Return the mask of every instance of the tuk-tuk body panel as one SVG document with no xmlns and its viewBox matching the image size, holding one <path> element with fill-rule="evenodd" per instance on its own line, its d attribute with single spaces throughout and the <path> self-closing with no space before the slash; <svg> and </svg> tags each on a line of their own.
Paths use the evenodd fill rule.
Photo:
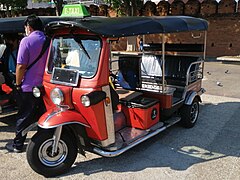
<svg viewBox="0 0 240 180">
<path fill-rule="evenodd" d="M 101 50 L 99 58 L 98 67 L 96 73 L 93 77 L 89 78 L 80 78 L 79 85 L 78 83 L 77 87 L 82 88 L 94 88 L 104 86 L 108 84 L 109 84 L 109 60 L 108 62 L 110 53 L 109 50 L 109 42 L 108 44 L 106 38 L 101 38 Z M 48 67 L 47 66 L 47 71 L 45 71 L 44 76 L 44 81 L 47 82 L 52 83 L 50 82 L 51 80 L 52 74 L 48 71 Z M 88 32 L 81 33 L 84 32 L 79 29 L 74 32 L 74 34 L 89 35 L 93 36 L 93 33 L 86 33 Z M 63 36 L 67 34 L 69 34 L 69 29 L 64 29 L 62 33 L 61 34 L 57 34 L 54 36 Z M 51 60 L 50 58 L 47 63 Z M 48 51 L 51 52 L 51 49 Z M 97 37 L 99 36 L 95 35 L 94 36 L 97 36 Z"/>
<path fill-rule="evenodd" d="M 58 109 L 51 109 L 49 110 L 41 116 L 38 122 L 38 126 L 39 126 L 43 128 L 49 129 L 50 128 L 54 128 L 61 125 L 65 124 L 74 123 L 79 123 L 87 127 L 91 127 L 90 126 L 88 123 L 80 113 L 73 111 L 62 111 Z"/>
<path fill-rule="evenodd" d="M 104 109 L 105 103 L 106 102 L 102 101 L 94 105 L 92 105 L 89 107 L 85 107 L 81 102 L 81 96 L 89 93 L 94 91 L 101 90 L 99 87 L 99 89 L 85 88 L 87 89 L 79 88 L 74 88 L 72 94 L 72 99 L 74 106 L 75 110 L 81 114 L 86 120 L 91 127 L 92 128 L 87 128 L 86 130 L 89 137 L 96 140 L 105 140 L 107 137 L 105 110 Z"/>
<path fill-rule="evenodd" d="M 45 105 L 47 109 L 51 109 L 51 108 L 56 106 L 56 104 L 55 106 L 51 100 L 50 96 L 51 92 L 54 88 L 58 88 L 63 92 L 64 96 L 64 100 L 63 104 L 67 105 L 70 108 L 68 109 L 72 109 L 73 108 L 72 99 L 72 89 L 74 88 L 67 86 L 65 86 L 54 84 L 44 81 L 43 83 L 45 92 L 44 99 Z"/>
<path fill-rule="evenodd" d="M 161 108 L 164 109 L 168 109 L 172 107 L 172 104 L 173 94 L 168 94 L 156 93 L 146 92 L 145 91 L 144 96 L 152 98 L 158 99 L 161 105 Z"/>
<path fill-rule="evenodd" d="M 202 84 L 202 80 L 198 80 L 188 85 L 187 90 L 188 91 L 192 91 L 190 90 L 197 92 L 199 92 L 201 90 Z"/>
<path fill-rule="evenodd" d="M 89 78 L 80 77 L 79 84 L 75 87 L 70 87 L 62 85 L 54 84 L 51 81 L 52 75 L 49 71 L 45 71 L 44 78 L 44 84 L 46 93 L 44 97 L 45 102 L 47 109 L 54 107 L 53 102 L 49 101 L 50 97 L 50 93 L 53 88 L 57 87 L 62 90 L 65 98 L 65 93 L 67 94 L 68 98 L 64 101 L 63 105 L 70 105 L 69 108 L 74 109 L 84 117 L 91 127 L 86 130 L 89 137 L 101 141 L 107 139 L 106 120 L 105 116 L 104 103 L 102 102 L 99 103 L 90 107 L 84 107 L 81 102 L 81 96 L 89 93 L 94 91 L 101 90 L 101 87 L 105 86 L 109 84 L 109 64 L 108 66 L 109 52 L 109 45 L 104 37 L 101 41 L 102 41 L 101 49 L 98 66 L 96 73 L 93 77 Z M 69 92 L 64 91 L 65 88 L 69 88 Z M 64 33 L 70 33 L 66 30 Z M 58 36 L 62 36 L 61 32 Z M 81 33 L 81 30 L 76 32 Z M 90 34 L 85 33 L 86 35 Z"/>
</svg>

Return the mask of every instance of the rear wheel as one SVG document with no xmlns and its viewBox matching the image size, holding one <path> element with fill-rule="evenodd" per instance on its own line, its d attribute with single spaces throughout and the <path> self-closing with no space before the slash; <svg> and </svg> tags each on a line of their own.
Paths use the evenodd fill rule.
<svg viewBox="0 0 240 180">
<path fill-rule="evenodd" d="M 199 102 L 197 98 L 195 98 L 192 103 L 191 105 L 183 105 L 183 106 L 180 111 L 181 119 L 181 121 L 180 121 L 182 125 L 183 126 L 187 128 L 190 128 L 194 126 L 198 118 L 199 112 Z"/>
<path fill-rule="evenodd" d="M 27 159 L 30 166 L 34 171 L 46 177 L 49 177 L 56 176 L 65 172 L 70 169 L 76 158 L 77 154 L 77 147 L 72 134 L 66 132 L 62 132 L 60 140 L 58 144 L 57 151 L 56 153 L 52 154 L 52 148 L 54 140 L 53 139 L 53 131 L 46 130 L 46 131 L 42 130 L 44 131 L 39 131 L 33 136 L 28 145 L 27 150 Z"/>
</svg>

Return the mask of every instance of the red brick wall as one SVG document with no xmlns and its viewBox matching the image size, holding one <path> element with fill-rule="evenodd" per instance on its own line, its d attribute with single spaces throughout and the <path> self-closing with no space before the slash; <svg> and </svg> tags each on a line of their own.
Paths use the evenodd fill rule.
<svg viewBox="0 0 240 180">
<path fill-rule="evenodd" d="M 207 47 L 207 55 L 216 57 L 226 55 L 240 55 L 240 2 L 237 7 L 235 0 L 222 0 L 218 3 L 214 0 L 205 0 L 200 3 L 196 0 L 170 0 L 168 1 L 160 1 L 157 5 L 154 3 L 149 1 L 143 5 L 141 10 L 138 11 L 143 15 L 147 16 L 158 15 L 156 16 L 174 15 L 189 15 L 203 18 L 209 21 L 209 25 Z M 88 8 L 92 16 L 93 15 L 103 15 L 113 17 L 117 16 L 117 13 L 112 9 L 106 6 L 100 6 L 92 5 Z M 197 39 L 193 39 L 188 35 L 183 33 L 176 35 L 172 36 L 168 35 L 168 42 L 183 43 L 198 43 Z M 23 11 L 21 15 L 27 15 L 33 13 L 33 12 L 38 15 L 46 15 L 46 10 L 36 9 Z M 159 35 L 151 35 L 146 37 L 147 42 L 161 42 L 161 39 Z M 126 50 L 126 41 L 124 42 L 114 44 L 114 49 L 121 50 Z M 56 11 L 54 9 L 47 11 L 51 14 Z M 5 17 L 6 15 L 0 12 L 0 16 Z"/>
<path fill-rule="evenodd" d="M 159 16 L 165 16 L 169 14 L 170 9 L 170 5 L 168 1 L 161 1 L 157 4 L 156 11 L 156 15 Z"/>
<path fill-rule="evenodd" d="M 238 15 L 233 15 L 229 16 L 225 16 L 227 17 L 222 16 L 216 17 L 210 17 L 206 19 L 210 22 L 208 33 L 207 50 L 207 55 L 209 56 L 213 56 L 234 55 L 240 55 L 240 37 L 239 39 L 240 31 L 240 16 Z"/>
<path fill-rule="evenodd" d="M 236 1 L 234 0 L 222 0 L 219 2 L 218 9 L 218 13 L 234 13 L 236 9 Z"/>
<path fill-rule="evenodd" d="M 171 10 L 170 14 L 173 15 L 180 15 L 184 14 L 184 3 L 180 0 L 174 0 L 170 6 L 170 12 Z"/>
<path fill-rule="evenodd" d="M 197 0 L 189 0 L 185 5 L 185 12 L 184 10 L 185 15 L 189 15 L 194 16 L 199 15 L 200 11 L 200 6 L 201 8 L 200 2 Z"/>
<path fill-rule="evenodd" d="M 201 3 L 200 14 L 203 16 L 208 16 L 216 14 L 218 9 L 218 3 L 214 0 L 206 0 Z"/>
</svg>

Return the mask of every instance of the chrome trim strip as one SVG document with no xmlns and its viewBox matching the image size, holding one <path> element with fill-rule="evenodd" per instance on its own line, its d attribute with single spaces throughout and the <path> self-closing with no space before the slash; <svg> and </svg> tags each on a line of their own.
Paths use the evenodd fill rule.
<svg viewBox="0 0 240 180">
<path fill-rule="evenodd" d="M 201 65 L 202 64 L 205 62 L 202 60 L 200 61 L 198 61 L 191 63 L 189 67 L 188 68 L 186 78 L 186 85 L 190 85 L 189 84 L 190 70 L 192 66 L 192 65 L 197 64 Z M 203 68 L 201 72 L 202 76 L 201 78 L 203 78 Z M 201 69 L 197 70 L 197 71 L 201 71 L 199 70 Z"/>
<path fill-rule="evenodd" d="M 47 123 L 51 118 L 69 109 L 67 108 L 62 108 L 62 107 L 61 105 L 60 109 L 56 108 L 52 111 L 54 112 L 51 112 L 45 120 L 43 124 Z M 53 126 L 48 126 L 48 127 L 40 125 L 39 123 L 38 126 L 45 129 L 53 128 L 57 127 L 61 125 L 74 124 L 79 124 L 84 126 L 90 128 L 90 126 L 82 123 L 80 122 L 72 121 L 74 122 L 69 122 L 63 123 Z"/>
<path fill-rule="evenodd" d="M 169 121 L 169 123 L 154 131 L 143 137 L 142 137 L 135 141 L 123 148 L 115 151 L 105 151 L 97 147 L 95 147 L 94 146 L 93 151 L 96 153 L 104 157 L 115 157 L 134 147 L 139 144 L 158 134 L 166 129 L 171 126 L 175 124 L 181 120 L 181 118 L 176 118 L 176 120 L 173 119 L 175 118 L 169 120 L 174 120 L 171 122 Z"/>
<path fill-rule="evenodd" d="M 53 126 L 43 126 L 39 124 L 38 125 L 40 128 L 47 129 L 55 128 L 61 126 L 72 124 L 79 124 L 89 128 L 91 127 L 87 125 L 79 122 L 73 121 L 75 122 L 69 122 L 60 124 Z"/>
<path fill-rule="evenodd" d="M 48 116 L 45 120 L 44 123 L 46 123 L 48 121 L 54 116 L 64 111 L 61 109 L 59 109 L 55 108 Z M 55 110 L 56 110 L 56 111 L 55 112 Z"/>
<path fill-rule="evenodd" d="M 185 99 L 182 99 L 177 102 L 172 104 L 172 106 L 175 106 L 185 101 L 183 100 Z"/>
<path fill-rule="evenodd" d="M 115 157 L 121 154 L 135 146 L 148 139 L 156 135 L 161 132 L 167 128 L 166 126 L 163 127 L 147 135 L 142 138 L 138 139 L 140 140 L 135 141 L 129 145 L 119 150 L 114 151 L 110 152 L 111 151 L 105 151 L 101 149 L 96 147 L 94 148 L 93 149 L 94 152 L 104 157 Z"/>
<path fill-rule="evenodd" d="M 104 147 L 109 146 L 111 144 L 115 143 L 115 133 L 114 124 L 112 108 L 112 103 L 108 104 L 105 104 L 104 108 L 105 112 L 106 122 L 107 132 L 108 138 L 106 140 L 102 141 L 100 141 L 101 145 Z M 110 89 L 109 85 L 102 87 L 102 91 L 106 92 L 108 98 L 109 97 L 111 101 L 112 102 L 111 96 Z"/>
</svg>

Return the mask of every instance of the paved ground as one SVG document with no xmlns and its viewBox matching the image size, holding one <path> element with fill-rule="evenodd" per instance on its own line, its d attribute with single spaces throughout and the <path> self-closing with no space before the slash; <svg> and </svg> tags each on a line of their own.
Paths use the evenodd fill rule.
<svg viewBox="0 0 240 180">
<path fill-rule="evenodd" d="M 240 135 L 239 131 L 240 123 L 240 99 L 239 90 L 240 66 L 234 65 L 226 65 L 214 62 L 210 62 L 205 65 L 206 76 L 203 85 L 208 92 L 203 96 L 203 103 L 201 106 L 201 111 L 198 122 L 194 128 L 190 129 L 185 129 L 177 125 L 145 142 L 116 158 L 104 158 L 88 152 L 86 158 L 79 155 L 73 167 L 69 173 L 53 179 L 132 179 L 162 179 L 213 180 L 240 180 Z M 7 142 L 14 137 L 14 120 L 4 120 L 4 122 L 0 122 L 0 179 L 45 179 L 32 171 L 28 165 L 25 157 L 25 153 L 17 154 L 7 153 L 4 147 Z M 217 86 L 217 81 L 221 82 L 222 86 Z M 224 72 L 229 69 L 229 74 Z"/>
</svg>

